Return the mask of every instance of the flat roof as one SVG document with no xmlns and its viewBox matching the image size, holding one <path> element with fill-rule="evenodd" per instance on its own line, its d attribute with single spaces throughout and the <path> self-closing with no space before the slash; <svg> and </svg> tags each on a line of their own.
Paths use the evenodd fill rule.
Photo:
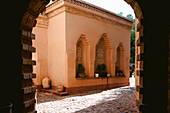
<svg viewBox="0 0 170 113">
<path fill-rule="evenodd" d="M 55 0 L 55 1 L 47 5 L 47 7 L 49 7 L 53 4 L 58 3 L 56 2 L 63 1 L 68 2 L 74 4 L 88 9 L 91 10 L 104 14 L 109 16 L 118 18 L 119 19 L 127 21 L 131 23 L 135 22 L 134 21 L 126 17 L 124 17 L 113 12 L 107 10 L 98 6 L 92 4 L 84 1 L 82 0 Z"/>
</svg>

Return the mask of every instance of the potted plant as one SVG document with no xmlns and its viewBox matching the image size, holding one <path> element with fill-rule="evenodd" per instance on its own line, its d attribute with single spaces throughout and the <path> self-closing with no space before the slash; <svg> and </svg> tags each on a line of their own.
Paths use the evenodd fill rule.
<svg viewBox="0 0 170 113">
<path fill-rule="evenodd" d="M 115 69 L 116 73 L 115 71 L 117 77 L 118 75 L 119 77 L 119 68 L 120 67 L 116 66 L 116 71 Z"/>
<path fill-rule="evenodd" d="M 116 72 L 119 71 L 119 67 L 117 65 L 116 68 Z"/>
<path fill-rule="evenodd" d="M 82 78 L 86 77 L 85 76 L 85 69 L 83 65 L 82 64 L 78 64 L 78 76 Z"/>
<path fill-rule="evenodd" d="M 99 77 L 107 77 L 106 65 L 104 64 L 98 64 L 97 67 L 97 69 L 99 73 Z"/>
<path fill-rule="evenodd" d="M 121 70 L 117 71 L 116 74 L 118 76 L 122 76 L 120 77 L 124 76 L 124 72 Z"/>
<path fill-rule="evenodd" d="M 110 74 L 108 72 L 107 77 L 110 77 Z"/>
<path fill-rule="evenodd" d="M 121 69 L 119 72 L 120 77 L 121 76 L 123 76 L 123 71 Z"/>
<path fill-rule="evenodd" d="M 99 70 L 100 69 L 96 68 L 95 76 L 93 77 L 99 77 Z"/>
<path fill-rule="evenodd" d="M 99 77 L 99 73 L 95 73 L 95 77 Z"/>
<path fill-rule="evenodd" d="M 120 72 L 118 71 L 116 71 L 116 76 L 120 76 Z"/>
</svg>

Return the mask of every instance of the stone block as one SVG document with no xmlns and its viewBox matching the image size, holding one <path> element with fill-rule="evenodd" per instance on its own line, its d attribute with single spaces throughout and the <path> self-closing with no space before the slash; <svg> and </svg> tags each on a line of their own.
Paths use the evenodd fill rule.
<svg viewBox="0 0 170 113">
<path fill-rule="evenodd" d="M 35 34 L 31 33 L 31 39 L 35 39 Z"/>
<path fill-rule="evenodd" d="M 24 94 L 26 94 L 31 93 L 36 91 L 36 86 L 32 86 L 28 87 L 22 88 L 24 92 Z"/>
<path fill-rule="evenodd" d="M 142 53 L 138 55 L 137 56 L 137 61 L 143 61 L 144 57 L 144 54 Z"/>
<path fill-rule="evenodd" d="M 22 30 L 22 35 L 26 37 L 27 37 L 27 33 L 28 33 L 26 30 Z"/>
<path fill-rule="evenodd" d="M 36 100 L 34 99 L 32 99 L 23 103 L 24 105 L 24 107 L 28 107 L 36 103 Z"/>
<path fill-rule="evenodd" d="M 24 50 L 28 50 L 29 46 L 30 45 L 22 44 L 22 49 Z"/>
</svg>

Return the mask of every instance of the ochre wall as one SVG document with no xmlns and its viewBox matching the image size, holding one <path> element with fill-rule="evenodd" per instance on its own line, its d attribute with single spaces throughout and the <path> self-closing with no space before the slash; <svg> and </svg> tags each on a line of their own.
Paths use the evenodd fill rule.
<svg viewBox="0 0 170 113">
<path fill-rule="evenodd" d="M 36 66 L 32 66 L 34 67 L 33 70 L 36 74 L 36 78 L 34 79 L 32 80 L 34 80 L 34 84 L 37 85 L 41 85 L 41 82 L 44 77 L 48 76 L 48 38 L 47 33 L 48 35 L 48 29 L 46 25 L 44 24 L 46 23 L 40 24 L 38 22 L 35 28 L 34 26 L 33 33 L 36 33 L 36 37 L 35 40 L 31 41 L 33 42 L 33 46 L 37 47 L 36 48 L 36 53 L 32 53 L 33 57 L 32 59 L 36 60 Z M 46 19 L 42 17 L 44 16 L 39 15 L 41 16 L 38 19 L 38 21 L 44 20 Z"/>
<path fill-rule="evenodd" d="M 66 73 L 66 54 L 65 33 L 65 13 L 60 13 L 60 14 L 49 19 L 48 36 L 48 75 L 52 81 L 52 85 L 56 86 L 60 84 L 65 84 L 63 85 L 67 86 Z"/>
<path fill-rule="evenodd" d="M 128 82 L 129 73 L 129 69 L 130 49 L 130 30 L 132 29 L 126 29 L 120 26 L 116 25 L 112 25 L 108 24 L 89 18 L 82 16 L 77 15 L 69 13 L 66 13 L 66 26 L 67 24 L 66 31 L 66 49 L 68 57 L 67 62 L 68 71 L 67 75 L 68 79 L 68 83 L 69 87 L 73 87 L 90 85 L 99 84 L 106 84 L 106 82 L 101 82 L 98 80 L 77 80 L 75 77 L 76 71 L 75 67 L 76 53 L 76 44 L 78 39 L 80 38 L 81 34 L 84 34 L 87 38 L 89 42 L 90 48 L 90 64 L 89 77 L 94 77 L 94 73 L 95 53 L 95 47 L 101 37 L 103 33 L 107 33 L 111 42 L 112 49 L 111 53 L 112 51 L 113 57 L 112 55 L 113 61 L 111 62 L 109 62 L 112 66 L 113 71 L 115 69 L 116 55 L 117 48 L 118 46 L 121 41 L 125 49 L 124 59 L 123 61 L 124 65 L 124 69 L 123 70 L 127 78 L 124 78 L 124 80 L 121 79 L 120 82 Z M 114 83 L 115 83 L 114 78 L 111 80 L 113 84 Z M 111 76 L 115 76 L 114 72 L 113 74 L 112 72 Z"/>
<path fill-rule="evenodd" d="M 41 85 L 41 82 L 44 77 L 49 77 L 52 82 L 53 87 L 54 86 L 56 86 L 59 84 L 63 84 L 66 86 L 67 86 L 66 75 L 66 68 L 65 63 L 66 59 L 65 42 L 65 13 L 62 13 L 58 15 L 50 18 L 48 21 L 48 27 L 40 27 L 45 22 L 41 22 L 40 17 L 36 20 L 38 20 L 38 22 L 35 28 L 34 26 L 33 33 L 35 33 L 37 38 L 36 39 L 33 43 L 37 50 L 37 53 L 34 55 L 33 56 L 35 60 L 37 56 L 37 63 L 36 68 L 34 68 L 37 74 L 37 77 L 34 84 L 37 85 Z"/>
</svg>

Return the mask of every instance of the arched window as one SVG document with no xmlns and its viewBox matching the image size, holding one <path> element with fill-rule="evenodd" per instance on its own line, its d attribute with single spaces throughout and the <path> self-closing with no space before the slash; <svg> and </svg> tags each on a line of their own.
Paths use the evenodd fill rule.
<svg viewBox="0 0 170 113">
<path fill-rule="evenodd" d="M 101 77 L 105 77 L 107 76 L 107 72 L 108 73 L 113 75 L 112 66 L 110 62 L 112 59 L 112 49 L 111 45 L 110 40 L 107 33 L 106 33 L 102 34 L 102 35 L 99 41 L 96 45 L 95 65 L 95 73 L 99 73 L 99 77 L 101 72 L 102 73 L 101 76 Z M 99 71 L 99 67 L 104 67 L 102 66 L 106 67 L 104 71 L 100 72 Z"/>
<path fill-rule="evenodd" d="M 89 62 L 89 53 L 88 55 L 89 51 L 89 43 L 85 35 L 81 35 L 76 44 L 76 77 L 83 77 L 88 76 L 89 72 L 89 66 L 88 68 L 89 64 L 88 66 Z"/>
<path fill-rule="evenodd" d="M 116 69 L 115 70 L 117 76 L 121 76 L 119 75 L 120 73 L 122 77 L 124 74 L 124 48 L 122 42 L 121 42 L 117 48 L 117 55 L 115 65 Z"/>
<path fill-rule="evenodd" d="M 120 68 L 121 66 L 120 67 L 121 63 L 120 64 L 121 60 L 121 51 L 119 46 L 117 49 L 117 54 L 116 67 L 116 71 L 121 70 Z"/>
<path fill-rule="evenodd" d="M 97 65 L 101 64 L 105 64 L 106 62 L 106 49 L 104 43 L 105 45 L 104 40 L 104 38 L 101 38 L 96 46 L 96 53 L 95 66 L 97 69 Z"/>
<path fill-rule="evenodd" d="M 76 48 L 77 46 L 76 51 L 76 67 L 78 67 L 78 64 L 82 64 L 83 62 L 82 63 L 83 56 L 83 52 L 82 54 L 83 48 L 83 43 L 80 39 L 80 42 L 79 40 L 77 44 Z"/>
</svg>

